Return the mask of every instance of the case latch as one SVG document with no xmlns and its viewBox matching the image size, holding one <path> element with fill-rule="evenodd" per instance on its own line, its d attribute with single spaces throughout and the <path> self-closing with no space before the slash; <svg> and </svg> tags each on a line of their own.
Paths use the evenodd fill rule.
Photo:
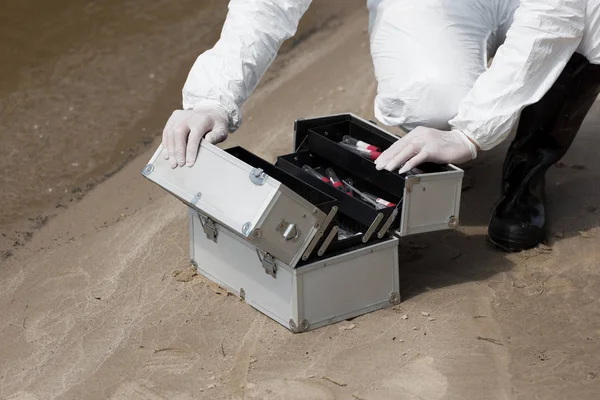
<svg viewBox="0 0 600 400">
<path fill-rule="evenodd" d="M 268 253 L 265 253 L 262 259 L 259 252 L 257 248 L 257 254 L 260 261 L 266 273 L 274 278 L 276 278 L 277 267 L 276 262 L 274 257 Z"/>
<path fill-rule="evenodd" d="M 208 217 L 204 218 L 199 214 L 199 218 L 204 232 L 206 235 L 207 239 L 208 239 L 216 243 L 217 241 L 217 230 L 215 222 L 209 218 Z"/>
<path fill-rule="evenodd" d="M 249 177 L 250 179 L 255 185 L 262 186 L 265 182 L 267 178 L 267 174 L 260 168 L 253 168 L 250 173 Z"/>
</svg>

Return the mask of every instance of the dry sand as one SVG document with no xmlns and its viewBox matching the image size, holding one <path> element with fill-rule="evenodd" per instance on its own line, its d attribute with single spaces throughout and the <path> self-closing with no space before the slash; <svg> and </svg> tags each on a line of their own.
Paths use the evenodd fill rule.
<svg viewBox="0 0 600 400">
<path fill-rule="evenodd" d="M 312 332 L 294 335 L 234 297 L 218 292 L 201 277 L 172 273 L 189 267 L 186 207 L 141 177 L 140 172 L 152 153 L 150 149 L 65 210 L 61 210 L 0 266 L 0 399 L 8 399 L 462 399 L 597 399 L 600 392 L 600 304 L 598 202 L 600 166 L 597 162 L 599 109 L 595 107 L 561 168 L 554 168 L 547 178 L 553 229 L 558 235 L 550 246 L 508 256 L 487 246 L 484 240 L 488 215 L 497 196 L 504 146 L 466 166 L 471 186 L 463 193 L 462 226 L 457 230 L 404 239 L 400 251 L 403 304 Z M 349 111 L 370 118 L 375 87 L 366 34 L 366 13 L 362 10 L 318 32 L 279 59 L 269 79 L 246 106 L 244 126 L 226 145 L 242 145 L 269 159 L 291 149 L 294 118 Z"/>
</svg>

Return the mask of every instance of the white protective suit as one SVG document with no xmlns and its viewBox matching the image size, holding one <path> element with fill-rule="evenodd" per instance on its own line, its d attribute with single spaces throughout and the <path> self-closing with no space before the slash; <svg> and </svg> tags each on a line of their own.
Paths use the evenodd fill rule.
<svg viewBox="0 0 600 400">
<path fill-rule="evenodd" d="M 600 64 L 600 0 L 367 0 L 370 15 L 369 32 L 378 91 L 375 101 L 375 115 L 383 124 L 403 127 L 409 130 L 421 125 L 435 128 L 460 130 L 483 150 L 491 149 L 502 141 L 510 132 L 523 108 L 538 101 L 551 87 L 574 52 L 579 52 L 595 64 Z M 307 0 L 231 0 L 221 37 L 214 48 L 201 55 L 194 64 L 183 90 L 183 105 L 186 110 L 218 103 L 226 110 L 231 132 L 241 124 L 241 106 L 252 92 L 275 57 L 283 41 L 294 35 L 299 21 L 311 2 Z M 495 60 L 489 69 L 486 64 L 492 56 Z"/>
</svg>

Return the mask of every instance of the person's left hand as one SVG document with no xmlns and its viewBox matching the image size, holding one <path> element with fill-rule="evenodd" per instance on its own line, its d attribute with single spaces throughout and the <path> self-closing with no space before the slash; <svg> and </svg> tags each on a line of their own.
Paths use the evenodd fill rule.
<svg viewBox="0 0 600 400">
<path fill-rule="evenodd" d="M 431 162 L 439 164 L 456 163 L 462 163 L 476 158 L 477 154 L 477 147 L 472 143 L 468 137 L 458 130 L 446 131 L 423 127 L 417 127 L 395 143 L 381 154 L 375 162 L 377 170 L 385 169 L 391 171 L 400 167 L 399 173 L 403 173 L 412 169 L 425 162 Z"/>
</svg>

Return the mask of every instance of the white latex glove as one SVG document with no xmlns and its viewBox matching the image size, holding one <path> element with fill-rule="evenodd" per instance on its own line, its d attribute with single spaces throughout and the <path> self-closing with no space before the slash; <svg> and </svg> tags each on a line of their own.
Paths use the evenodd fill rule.
<svg viewBox="0 0 600 400">
<path fill-rule="evenodd" d="M 391 171 L 400 167 L 399 173 L 403 173 L 408 171 L 425 162 L 431 162 L 439 164 L 456 163 L 461 163 L 476 158 L 477 154 L 477 148 L 463 133 L 457 130 L 447 131 L 443 131 L 431 128 L 421 127 L 417 127 L 395 143 L 381 154 L 375 162 L 377 170 L 385 169 Z"/>
<path fill-rule="evenodd" d="M 194 165 L 198 152 L 200 142 L 203 138 L 212 144 L 216 144 L 224 141 L 228 135 L 228 118 L 226 112 L 218 107 L 207 106 L 198 108 L 191 110 L 175 110 L 167 122 L 163 131 L 162 143 L 165 150 L 164 155 L 165 159 L 170 160 L 172 169 L 186 164 L 190 167 Z"/>
</svg>

